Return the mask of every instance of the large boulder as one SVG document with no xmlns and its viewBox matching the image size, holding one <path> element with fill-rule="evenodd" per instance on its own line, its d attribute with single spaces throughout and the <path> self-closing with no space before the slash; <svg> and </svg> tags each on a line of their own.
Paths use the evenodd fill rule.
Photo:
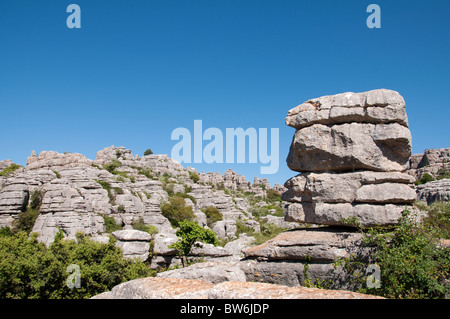
<svg viewBox="0 0 450 319">
<path fill-rule="evenodd" d="M 287 163 L 290 169 L 301 172 L 347 171 L 358 170 L 387 171 L 403 171 L 411 154 L 411 134 L 408 128 L 397 123 L 383 124 L 359 123 L 345 123 L 333 125 L 316 124 L 297 130 L 294 136 L 288 156 Z"/>
<path fill-rule="evenodd" d="M 123 283 L 116 286 L 109 292 L 103 293 L 92 298 L 95 299 L 381 299 L 383 298 L 349 291 L 342 291 L 300 287 L 289 287 L 262 283 L 233 281 L 214 284 L 200 280 L 191 279 L 163 278 L 148 277 L 134 280 Z"/>
</svg>

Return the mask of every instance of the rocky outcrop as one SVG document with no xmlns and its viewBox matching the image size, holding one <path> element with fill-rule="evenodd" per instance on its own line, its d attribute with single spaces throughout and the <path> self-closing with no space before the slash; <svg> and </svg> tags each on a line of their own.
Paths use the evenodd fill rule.
<svg viewBox="0 0 450 319">
<path fill-rule="evenodd" d="M 158 269 L 177 265 L 182 261 L 170 246 L 177 241 L 176 231 L 161 211 L 161 204 L 167 201 L 172 194 L 181 193 L 185 198 L 186 204 L 192 206 L 196 219 L 201 226 L 209 227 L 215 231 L 219 237 L 229 241 L 228 247 L 215 247 L 211 245 L 204 245 L 191 251 L 191 258 L 200 258 L 206 260 L 233 260 L 241 257 L 241 250 L 250 244 L 242 238 L 236 238 L 237 221 L 240 220 L 259 229 L 259 224 L 251 214 L 252 205 L 244 194 L 263 197 L 270 186 L 267 180 L 256 178 L 253 185 L 242 176 L 231 170 L 227 170 L 224 175 L 217 173 L 200 174 L 193 168 L 185 168 L 165 154 L 155 154 L 139 157 L 124 147 L 111 146 L 99 151 L 95 160 L 91 160 L 80 154 L 43 151 L 38 155 L 33 151 L 27 161 L 27 166 L 13 171 L 7 176 L 0 177 L 0 227 L 7 226 L 12 228 L 20 213 L 29 211 L 31 207 L 39 213 L 31 231 L 39 233 L 38 240 L 48 245 L 52 243 L 57 233 L 61 231 L 67 239 L 76 239 L 77 232 L 90 236 L 95 240 L 102 242 L 108 242 L 107 225 L 112 219 L 122 230 L 113 234 L 126 257 L 148 260 L 151 255 L 151 268 Z M 140 233 L 133 227 L 137 223 L 154 226 L 157 230 L 150 240 L 146 239 L 120 237 L 121 232 Z M 217 208 L 223 216 L 223 220 L 208 225 L 206 215 L 201 211 L 211 206 Z M 11 160 L 0 162 L 2 168 L 13 165 Z"/>
<path fill-rule="evenodd" d="M 241 265 L 248 281 L 265 282 L 290 286 L 302 286 L 305 281 L 324 284 L 332 289 L 355 289 L 345 268 L 337 267 L 335 261 L 355 255 L 364 262 L 371 248 L 361 245 L 361 236 L 353 226 L 395 225 L 405 209 L 417 199 L 413 187 L 414 177 L 405 173 L 411 152 L 411 137 L 403 98 L 396 92 L 383 89 L 360 93 L 346 93 L 312 99 L 289 111 L 285 123 L 296 129 L 287 159 L 288 167 L 301 173 L 285 182 L 286 191 L 281 195 L 285 205 L 285 220 L 313 224 L 318 227 L 287 231 L 261 245 L 245 250 L 246 262 Z"/>
<path fill-rule="evenodd" d="M 397 92 L 383 89 L 360 93 L 346 93 L 309 100 L 288 112 L 286 123 L 296 129 L 287 160 L 288 167 L 302 173 L 284 183 L 288 190 L 283 194 L 283 200 L 290 202 L 286 209 L 286 220 L 327 225 L 347 225 L 349 220 L 366 226 L 395 224 L 405 206 L 414 202 L 416 198 L 412 183 L 415 180 L 403 172 L 411 154 L 411 135 L 409 131 L 404 100 Z"/>
<path fill-rule="evenodd" d="M 420 179 L 426 172 L 436 178 L 439 176 L 439 173 L 445 171 L 450 172 L 450 148 L 443 148 L 441 149 L 431 149 L 425 150 L 424 154 L 416 154 L 412 155 L 408 162 L 407 173 L 411 175 L 416 179 Z"/>
<path fill-rule="evenodd" d="M 111 291 L 93 297 L 92 299 L 383 299 L 379 297 L 347 291 L 341 291 L 299 287 L 288 287 L 263 283 L 232 281 L 223 282 L 218 284 L 209 283 L 201 280 L 168 278 L 158 278 L 150 277 L 148 278 L 138 279 L 123 283 L 115 287 Z"/>
<path fill-rule="evenodd" d="M 148 259 L 150 252 L 150 243 L 152 239 L 151 235 L 147 232 L 131 229 L 129 230 L 122 230 L 113 232 L 112 236 L 117 239 L 116 246 L 122 248 L 124 257 L 134 259 L 132 258 L 137 258 L 142 261 L 146 261 Z"/>
<path fill-rule="evenodd" d="M 432 181 L 422 185 L 418 185 L 416 189 L 417 195 L 418 200 L 424 201 L 428 204 L 432 204 L 434 202 L 446 202 L 450 201 L 450 179 L 440 179 L 442 180 Z"/>
</svg>

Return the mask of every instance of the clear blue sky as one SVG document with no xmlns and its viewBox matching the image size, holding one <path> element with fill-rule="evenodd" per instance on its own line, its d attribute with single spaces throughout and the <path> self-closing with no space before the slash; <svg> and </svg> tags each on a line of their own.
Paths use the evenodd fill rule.
<svg viewBox="0 0 450 319">
<path fill-rule="evenodd" d="M 0 0 L 0 7 L 0 159 L 10 159 L 24 166 L 31 151 L 55 150 L 81 153 L 94 160 L 97 151 L 111 145 L 124 146 L 140 155 L 149 147 L 156 153 L 169 154 L 175 142 L 170 139 L 172 130 L 178 127 L 193 129 L 193 120 L 202 119 L 203 127 L 232 128 L 280 128 L 280 167 L 278 175 L 259 175 L 260 164 L 191 164 L 201 171 L 224 171 L 229 167 L 253 181 L 253 176 L 268 177 L 271 183 L 281 183 L 297 174 L 288 169 L 285 162 L 294 130 L 283 124 L 287 111 L 310 98 L 350 91 L 357 92 L 380 88 L 394 89 L 404 96 L 413 140 L 413 153 L 420 153 L 429 148 L 449 147 L 450 1 L 446 0 L 370 0 L 158 0 L 109 1 L 91 0 Z M 369 29 L 366 25 L 366 8 L 371 2 L 381 6 L 381 29 Z M 81 6 L 81 29 L 68 29 L 66 8 L 71 2 Z"/>
</svg>

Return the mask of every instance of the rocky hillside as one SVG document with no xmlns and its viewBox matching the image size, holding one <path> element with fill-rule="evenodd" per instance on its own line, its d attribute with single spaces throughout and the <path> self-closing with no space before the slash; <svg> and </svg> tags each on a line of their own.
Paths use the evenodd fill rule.
<svg viewBox="0 0 450 319">
<path fill-rule="evenodd" d="M 21 167 L 9 161 L 0 161 L 0 227 L 15 227 L 27 218 L 33 220 L 27 231 L 40 233 L 38 239 L 49 246 L 60 229 L 68 239 L 74 239 L 77 232 L 81 232 L 101 242 L 108 241 L 110 232 L 118 240 L 126 256 L 135 257 L 146 260 L 149 256 L 150 235 L 137 230 L 145 226 L 151 226 L 155 228 L 152 264 L 154 268 L 165 267 L 178 262 L 174 250 L 168 247 L 177 240 L 169 215 L 162 213 L 161 206 L 165 203 L 171 203 L 181 199 L 183 206 L 191 207 L 195 220 L 202 226 L 211 228 L 224 243 L 233 241 L 242 233 L 259 233 L 262 227 L 281 230 L 295 227 L 297 223 L 284 222 L 280 194 L 286 189 L 279 185 L 271 187 L 266 179 L 255 178 L 253 184 L 230 169 L 224 173 L 199 173 L 193 168 L 186 168 L 166 155 L 135 156 L 127 148 L 111 146 L 98 152 L 95 160 L 91 160 L 80 154 L 43 151 L 38 156 L 34 151 L 28 159 L 26 167 Z M 191 252 L 196 256 L 223 257 L 236 255 L 232 242 L 226 248 L 207 246 L 202 250 Z M 239 242 L 249 244 L 254 238 L 243 238 Z M 212 208 L 215 217 L 208 216 Z"/>
</svg>

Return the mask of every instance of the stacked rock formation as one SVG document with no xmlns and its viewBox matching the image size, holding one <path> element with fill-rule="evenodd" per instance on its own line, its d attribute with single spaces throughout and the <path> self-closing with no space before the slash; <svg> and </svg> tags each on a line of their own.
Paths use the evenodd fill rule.
<svg viewBox="0 0 450 319">
<path fill-rule="evenodd" d="M 416 197 L 413 187 L 414 178 L 404 172 L 411 154 L 411 135 L 409 130 L 404 100 L 400 94 L 392 90 L 381 89 L 360 93 L 345 93 L 312 99 L 290 110 L 286 119 L 286 124 L 296 129 L 287 160 L 288 167 L 302 173 L 286 181 L 287 190 L 282 198 L 290 203 L 286 209 L 286 220 L 293 221 L 329 225 L 347 225 L 356 222 L 364 226 L 395 224 L 407 205 L 413 203 Z"/>
</svg>

